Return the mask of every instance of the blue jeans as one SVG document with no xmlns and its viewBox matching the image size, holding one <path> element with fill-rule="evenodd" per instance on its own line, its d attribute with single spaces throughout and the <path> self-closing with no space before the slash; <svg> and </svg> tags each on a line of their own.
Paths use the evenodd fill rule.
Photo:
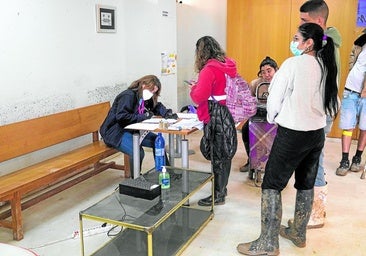
<svg viewBox="0 0 366 256">
<path fill-rule="evenodd" d="M 324 163 L 324 148 L 323 148 L 320 155 L 319 160 L 319 162 L 317 174 L 314 186 L 319 187 L 325 186 L 327 183 L 325 179 L 325 170 L 323 165 Z M 333 123 L 333 119 L 331 116 L 327 116 L 326 121 L 326 125 L 324 129 L 325 137 L 327 136 L 327 135 L 331 130 Z"/>
<path fill-rule="evenodd" d="M 133 173 L 133 133 L 129 131 L 124 131 L 123 136 L 122 134 L 121 142 L 118 148 L 117 149 L 122 152 L 128 155 L 129 156 L 130 164 L 130 170 L 132 175 Z M 141 145 L 140 146 L 140 166 L 142 163 L 142 161 L 145 155 L 145 153 L 142 147 L 142 146 L 152 148 L 153 150 L 154 158 L 155 156 L 155 139 L 157 135 L 151 132 L 149 132 L 142 141 Z"/>
<path fill-rule="evenodd" d="M 295 172 L 295 182 L 294 187 L 299 190 L 308 190 L 313 188 L 318 169 L 319 157 L 324 146 L 324 142 L 325 138 L 323 129 L 312 131 L 297 131 L 278 126 L 277 134 L 274 140 L 265 169 L 265 173 L 262 184 L 262 189 L 272 189 L 282 191 L 286 186 L 293 173 Z"/>
</svg>

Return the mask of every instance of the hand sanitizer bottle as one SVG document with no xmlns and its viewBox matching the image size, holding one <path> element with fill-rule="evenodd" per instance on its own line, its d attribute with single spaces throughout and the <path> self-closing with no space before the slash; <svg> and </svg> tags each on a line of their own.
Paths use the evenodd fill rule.
<svg viewBox="0 0 366 256">
<path fill-rule="evenodd" d="M 170 176 L 168 172 L 166 171 L 166 167 L 164 166 L 162 167 L 162 171 L 163 172 L 159 173 L 159 184 L 161 185 L 161 189 L 166 189 L 170 188 Z"/>
</svg>

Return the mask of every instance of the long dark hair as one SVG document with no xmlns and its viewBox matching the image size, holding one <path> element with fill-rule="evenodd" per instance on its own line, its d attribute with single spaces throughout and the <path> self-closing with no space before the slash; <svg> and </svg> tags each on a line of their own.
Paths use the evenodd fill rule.
<svg viewBox="0 0 366 256">
<path fill-rule="evenodd" d="M 209 36 L 204 36 L 199 39 L 196 43 L 196 47 L 195 54 L 196 55 L 195 62 L 195 68 L 196 72 L 200 72 L 209 59 L 215 59 L 221 62 L 225 62 L 225 53 L 222 49 L 220 45 L 213 37 Z"/>
<path fill-rule="evenodd" d="M 364 33 L 358 37 L 354 42 L 354 46 L 355 45 L 362 47 L 363 47 L 363 46 L 366 42 L 366 34 Z"/>
<path fill-rule="evenodd" d="M 333 116 L 337 115 L 338 107 L 338 98 L 337 73 L 337 69 L 335 57 L 335 47 L 332 38 L 325 35 L 323 30 L 318 24 L 312 23 L 304 23 L 299 27 L 299 31 L 303 37 L 304 41 L 310 38 L 313 39 L 314 43 L 313 49 L 316 53 L 317 59 L 322 70 L 322 81 L 325 75 L 324 105 L 324 109 L 327 114 Z M 320 63 L 319 58 L 321 61 Z"/>
</svg>

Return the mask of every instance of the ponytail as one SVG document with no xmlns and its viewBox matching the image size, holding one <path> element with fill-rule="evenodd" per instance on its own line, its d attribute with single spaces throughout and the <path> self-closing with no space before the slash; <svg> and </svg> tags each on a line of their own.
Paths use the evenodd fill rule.
<svg viewBox="0 0 366 256">
<path fill-rule="evenodd" d="M 335 56 L 335 47 L 333 39 L 324 34 L 324 30 L 317 24 L 313 23 L 305 23 L 299 26 L 299 31 L 302 35 L 305 40 L 312 38 L 314 43 L 313 48 L 316 53 L 317 61 L 318 61 L 322 71 L 322 83 L 325 77 L 324 100 L 323 107 L 326 114 L 335 117 L 337 113 L 338 109 L 338 97 L 337 74 L 337 68 Z"/>
<path fill-rule="evenodd" d="M 335 46 L 332 38 L 324 35 L 322 39 L 322 47 L 317 53 L 317 57 L 321 59 L 324 65 L 323 72 L 323 78 L 325 74 L 324 104 L 324 109 L 327 115 L 334 117 L 336 116 L 339 107 L 338 100 L 338 96 L 337 73 L 337 68 L 335 56 Z"/>
</svg>

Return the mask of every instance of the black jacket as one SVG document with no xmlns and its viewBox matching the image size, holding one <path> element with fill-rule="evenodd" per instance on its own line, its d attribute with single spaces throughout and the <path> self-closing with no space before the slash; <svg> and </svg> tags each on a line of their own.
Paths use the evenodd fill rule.
<svg viewBox="0 0 366 256">
<path fill-rule="evenodd" d="M 124 127 L 131 124 L 140 122 L 148 118 L 144 113 L 140 115 L 138 111 L 139 101 L 138 93 L 136 90 L 128 89 L 119 94 L 115 99 L 109 112 L 106 118 L 100 128 L 100 133 L 104 141 L 108 146 L 116 148 L 120 145 L 122 135 L 124 131 Z M 145 101 L 145 105 L 146 111 L 152 112 L 154 115 L 158 115 L 164 117 L 172 114 L 172 110 L 165 107 L 162 103 L 158 102 L 154 108 L 153 104 L 153 100 L 152 99 Z"/>
<path fill-rule="evenodd" d="M 210 122 L 204 127 L 204 134 L 201 143 L 200 148 L 202 153 L 206 159 L 210 160 L 215 159 L 227 160 L 232 159 L 236 152 L 237 148 L 237 133 L 234 121 L 231 114 L 226 106 L 224 106 L 212 101 L 209 101 Z M 211 144 L 212 146 L 213 158 L 211 159 Z"/>
</svg>

